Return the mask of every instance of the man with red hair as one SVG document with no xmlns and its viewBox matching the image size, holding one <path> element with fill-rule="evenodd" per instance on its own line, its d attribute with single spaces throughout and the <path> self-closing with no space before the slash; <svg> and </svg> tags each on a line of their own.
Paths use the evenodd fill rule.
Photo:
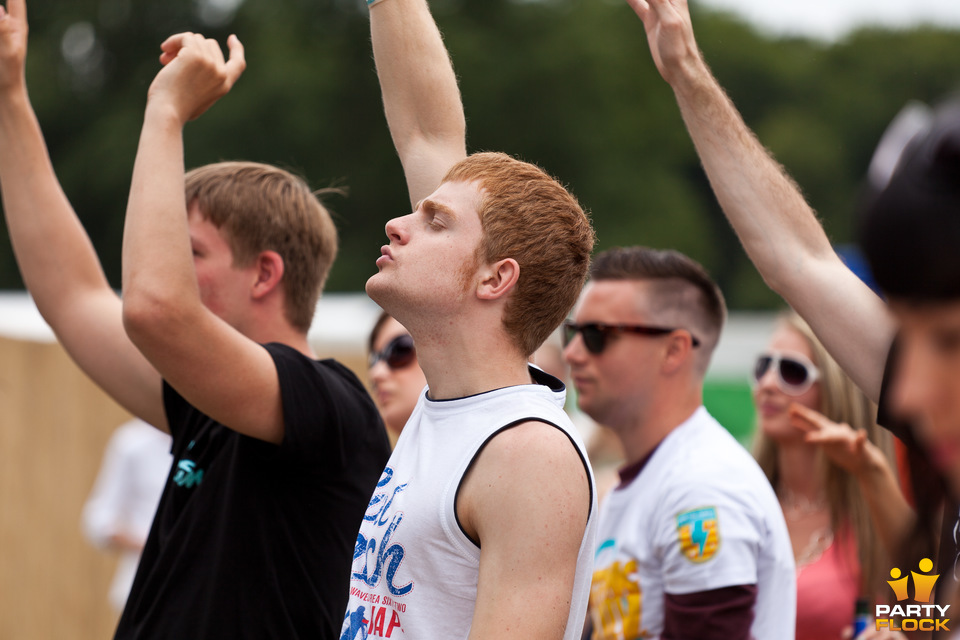
<svg viewBox="0 0 960 640">
<path fill-rule="evenodd" d="M 452 66 L 425 0 L 382 0 L 370 8 L 372 40 L 388 123 L 406 175 L 413 213 L 388 221 L 378 272 L 367 283 L 367 293 L 409 330 L 429 386 L 404 429 L 371 502 L 358 537 L 342 640 L 371 637 L 410 638 L 579 638 L 588 596 L 596 503 L 591 474 L 580 439 L 563 410 L 563 383 L 527 365 L 527 358 L 563 320 L 582 288 L 594 239 L 589 220 L 575 199 L 555 180 L 535 166 L 495 152 L 466 156 L 463 112 Z"/>
</svg>

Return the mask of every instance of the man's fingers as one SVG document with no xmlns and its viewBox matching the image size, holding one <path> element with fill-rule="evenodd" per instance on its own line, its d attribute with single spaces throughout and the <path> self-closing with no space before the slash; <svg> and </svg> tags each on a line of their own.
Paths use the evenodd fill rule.
<svg viewBox="0 0 960 640">
<path fill-rule="evenodd" d="M 188 32 L 184 32 L 173 35 L 167 38 L 160 46 L 162 53 L 160 57 L 161 64 L 166 65 L 176 58 L 177 55 L 186 44 L 189 38 L 195 34 Z"/>
<path fill-rule="evenodd" d="M 166 51 L 175 51 L 181 49 L 184 41 L 188 36 L 193 35 L 189 32 L 184 32 L 172 35 L 162 42 L 160 46 L 161 50 Z"/>
<path fill-rule="evenodd" d="M 245 69 L 246 65 L 244 47 L 236 35 L 230 35 L 227 41 L 227 45 L 229 50 L 229 57 L 225 65 L 229 81 L 231 85 L 238 79 Z"/>
<path fill-rule="evenodd" d="M 25 0 L 8 0 L 6 10 L 10 17 L 22 20 L 26 20 L 27 14 L 26 4 Z"/>
<path fill-rule="evenodd" d="M 650 10 L 650 6 L 646 0 L 626 0 L 627 4 L 631 7 L 641 20 L 645 20 Z"/>
</svg>

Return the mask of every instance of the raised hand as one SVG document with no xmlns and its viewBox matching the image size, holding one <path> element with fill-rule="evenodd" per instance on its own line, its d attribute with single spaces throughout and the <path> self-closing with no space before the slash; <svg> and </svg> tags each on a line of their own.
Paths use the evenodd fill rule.
<svg viewBox="0 0 960 640">
<path fill-rule="evenodd" d="M 820 445 L 826 455 L 831 461 L 852 474 L 858 474 L 868 469 L 874 453 L 879 453 L 867 440 L 866 432 L 862 430 L 855 430 L 848 425 L 835 423 L 815 410 L 793 403 L 789 408 L 791 424 L 805 433 L 806 442 Z"/>
<path fill-rule="evenodd" d="M 188 32 L 172 36 L 162 43 L 160 61 L 164 66 L 152 83 L 148 95 L 148 104 L 167 106 L 173 109 L 181 124 L 197 118 L 230 90 L 246 67 L 243 46 L 234 34 L 227 39 L 229 58 L 225 60 L 219 43 L 202 35 Z"/>
<path fill-rule="evenodd" d="M 686 0 L 626 0 L 642 21 L 644 25 L 653 59 L 660 73 L 667 82 L 673 83 L 681 66 L 703 62 L 694 37 L 688 6 Z"/>
<path fill-rule="evenodd" d="M 25 0 L 8 0 L 6 8 L 0 5 L 0 90 L 25 86 L 24 79 L 24 66 L 27 49 L 28 29 Z"/>
</svg>

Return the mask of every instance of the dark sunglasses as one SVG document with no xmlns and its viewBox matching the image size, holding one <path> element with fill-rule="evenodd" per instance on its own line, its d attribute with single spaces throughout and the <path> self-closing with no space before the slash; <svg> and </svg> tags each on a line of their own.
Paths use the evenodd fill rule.
<svg viewBox="0 0 960 640">
<path fill-rule="evenodd" d="M 371 352 L 369 356 L 368 363 L 369 368 L 373 368 L 376 364 L 382 360 L 392 370 L 404 368 L 413 363 L 416 358 L 416 352 L 413 340 L 410 335 L 405 334 L 397 337 L 392 340 L 379 352 Z"/>
<path fill-rule="evenodd" d="M 563 342 L 566 347 L 573 339 L 577 333 L 581 333 L 585 347 L 590 353 L 599 354 L 603 352 L 607 343 L 608 336 L 624 333 L 631 333 L 654 336 L 670 334 L 678 330 L 674 328 L 655 327 L 640 325 L 625 325 L 621 324 L 611 325 L 596 323 L 577 324 L 567 320 L 563 325 Z M 692 347 L 700 347 L 700 341 L 691 333 Z"/>
<path fill-rule="evenodd" d="M 802 395 L 812 386 L 820 376 L 820 372 L 814 364 L 798 354 L 789 356 L 774 352 L 761 354 L 757 359 L 753 371 L 754 385 L 758 384 L 772 367 L 776 370 L 776 385 L 786 394 L 794 396 Z"/>
</svg>

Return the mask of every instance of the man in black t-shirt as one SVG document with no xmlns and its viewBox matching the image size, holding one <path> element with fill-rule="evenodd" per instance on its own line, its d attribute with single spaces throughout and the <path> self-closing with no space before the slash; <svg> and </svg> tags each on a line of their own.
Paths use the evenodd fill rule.
<svg viewBox="0 0 960 640">
<path fill-rule="evenodd" d="M 230 56 L 226 62 L 218 44 L 189 33 L 163 42 L 162 69 L 151 86 L 125 224 L 122 302 L 107 282 L 89 240 L 59 186 L 27 94 L 24 75 L 27 29 L 25 0 L 9 0 L 0 15 L 0 181 L 6 218 L 20 270 L 41 312 L 71 356 L 90 377 L 129 411 L 173 435 L 174 462 L 119 629 L 117 638 L 336 638 L 345 607 L 354 542 L 368 501 L 390 452 L 385 432 L 373 404 L 357 379 L 337 362 L 316 360 L 306 338 L 317 300 L 336 252 L 336 232 L 328 213 L 302 180 L 278 168 L 251 163 L 219 163 L 183 174 L 182 128 L 230 88 L 244 67 L 243 50 L 236 37 L 229 40 Z"/>
<path fill-rule="evenodd" d="M 832 356 L 867 395 L 901 417 L 911 418 L 917 429 L 907 427 L 895 430 L 912 448 L 915 462 L 913 472 L 923 486 L 914 486 L 917 502 L 930 501 L 931 510 L 919 509 L 921 519 L 932 525 L 941 509 L 944 485 L 928 467 L 930 459 L 950 479 L 954 495 L 960 495 L 960 249 L 960 117 L 956 107 L 941 108 L 930 131 L 914 142 L 893 179 L 866 217 L 864 240 L 870 262 L 879 283 L 891 301 L 889 305 L 868 288 L 841 260 L 794 182 L 762 146 L 710 72 L 695 40 L 685 0 L 626 0 L 644 23 L 654 63 L 674 92 L 683 118 L 721 207 L 766 283 L 779 293 L 809 323 Z M 951 577 L 956 548 L 941 551 L 937 572 Z M 884 384 L 888 353 L 898 330 L 899 355 Z M 951 507 L 944 514 L 945 527 L 952 532 L 958 511 Z M 880 412 L 884 426 L 894 426 L 888 413 Z M 951 536 L 941 541 L 948 547 L 954 544 Z M 904 571 L 915 569 L 918 555 Z M 939 589 L 940 602 L 950 589 Z M 890 523 L 890 528 L 903 529 L 902 523 Z"/>
</svg>

